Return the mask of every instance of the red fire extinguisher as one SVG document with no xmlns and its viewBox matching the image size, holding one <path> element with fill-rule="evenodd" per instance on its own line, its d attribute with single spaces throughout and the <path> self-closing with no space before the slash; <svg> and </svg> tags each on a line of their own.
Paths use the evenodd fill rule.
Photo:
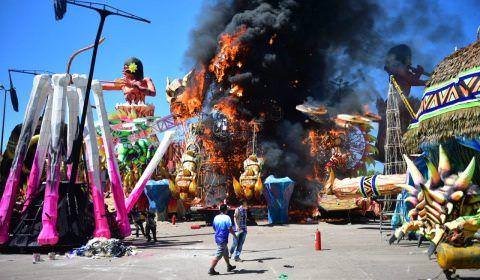
<svg viewBox="0 0 480 280">
<path fill-rule="evenodd" d="M 319 230 L 318 231 L 318 227 L 315 233 L 315 250 L 321 250 L 321 234 Z"/>
<path fill-rule="evenodd" d="M 176 216 L 175 213 L 172 217 L 171 221 L 172 225 L 175 225 L 176 223 Z"/>
</svg>

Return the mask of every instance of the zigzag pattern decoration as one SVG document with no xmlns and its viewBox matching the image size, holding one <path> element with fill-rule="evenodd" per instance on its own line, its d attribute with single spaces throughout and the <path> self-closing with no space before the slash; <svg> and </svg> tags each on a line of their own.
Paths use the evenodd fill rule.
<svg viewBox="0 0 480 280">
<path fill-rule="evenodd" d="M 377 175 L 372 175 L 374 176 L 368 176 L 362 177 L 361 181 L 360 182 L 360 192 L 364 198 L 373 197 L 371 196 L 376 197 L 380 196 L 380 194 L 376 186 L 376 179 Z"/>
<path fill-rule="evenodd" d="M 459 78 L 457 83 L 454 81 L 439 89 L 434 89 L 429 92 L 427 88 L 423 96 L 419 111 L 418 110 L 417 118 L 424 114 L 439 110 L 457 103 L 475 99 L 480 93 L 480 71 L 469 74 Z"/>
</svg>

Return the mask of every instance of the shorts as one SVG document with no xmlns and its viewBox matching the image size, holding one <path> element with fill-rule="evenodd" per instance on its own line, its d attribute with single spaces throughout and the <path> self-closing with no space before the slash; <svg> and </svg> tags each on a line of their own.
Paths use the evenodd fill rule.
<svg viewBox="0 0 480 280">
<path fill-rule="evenodd" d="M 218 260 L 225 256 L 226 257 L 228 257 L 228 248 L 227 243 L 223 243 L 221 244 L 217 244 L 217 250 L 215 256 Z"/>
</svg>

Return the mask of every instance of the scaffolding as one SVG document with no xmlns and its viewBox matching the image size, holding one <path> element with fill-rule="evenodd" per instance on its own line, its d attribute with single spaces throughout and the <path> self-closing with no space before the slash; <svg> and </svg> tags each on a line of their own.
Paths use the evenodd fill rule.
<svg viewBox="0 0 480 280">
<path fill-rule="evenodd" d="M 406 166 L 402 156 L 405 152 L 401 139 L 402 135 L 400 121 L 399 104 L 398 100 L 402 95 L 402 94 L 393 77 L 391 77 L 390 80 L 387 100 L 386 115 L 386 127 L 385 162 L 384 173 L 385 175 L 396 174 L 404 174 L 406 171 Z M 384 203 L 380 216 L 380 234 L 382 234 L 383 228 L 383 221 L 384 217 L 391 217 L 395 214 L 391 207 L 398 202 L 397 198 L 393 198 L 389 196 L 385 196 L 384 198 L 378 200 Z M 410 108 L 407 101 L 406 107 Z M 407 100 L 401 100 L 404 102 Z"/>
<path fill-rule="evenodd" d="M 393 174 L 403 174 L 406 170 L 406 166 L 402 156 L 405 152 L 401 139 L 402 135 L 400 122 L 400 118 L 398 98 L 401 93 L 399 93 L 394 85 L 395 81 L 392 76 L 389 86 L 386 111 L 386 126 L 387 124 L 386 133 L 385 156 L 385 168 L 384 172 L 386 175 Z"/>
</svg>

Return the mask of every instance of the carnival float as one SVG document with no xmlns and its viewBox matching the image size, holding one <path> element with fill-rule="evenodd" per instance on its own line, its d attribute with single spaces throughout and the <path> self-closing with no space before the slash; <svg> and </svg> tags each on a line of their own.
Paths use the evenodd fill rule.
<svg viewBox="0 0 480 280">
<path fill-rule="evenodd" d="M 480 121 L 480 40 L 454 52 L 438 64 L 426 84 L 421 103 L 421 107 L 415 115 L 415 119 L 403 137 L 409 154 L 417 154 L 422 151 L 422 157 L 415 159 L 415 163 L 410 158 L 405 156 L 409 173 L 413 180 L 412 184 L 402 186 L 410 195 L 406 200 L 412 207 L 403 226 L 397 229 L 390 239 L 390 243 L 401 240 L 410 231 L 415 231 L 431 242 L 428 254 L 437 253 L 437 261 L 449 279 L 457 269 L 479 268 L 480 247 L 476 233 L 480 227 L 480 194 L 478 185 L 480 181 L 480 168 L 478 164 L 480 157 Z"/>
<path fill-rule="evenodd" d="M 367 112 L 363 115 L 339 114 L 332 118 L 328 114 L 328 110 L 322 105 L 311 101 L 297 106 L 296 109 L 306 115 L 315 123 L 315 127 L 310 131 L 307 143 L 310 147 L 310 154 L 315 157 L 315 180 L 319 181 L 323 186 L 322 190 L 317 194 L 320 213 L 328 217 L 328 213 L 348 213 L 342 215 L 350 217 L 350 212 L 365 213 L 372 210 L 378 216 L 379 204 L 371 199 L 386 195 L 397 190 L 395 184 L 398 180 L 392 180 L 384 178 L 376 181 L 377 175 L 367 176 L 352 177 L 359 174 L 366 173 L 367 166 L 373 163 L 373 157 L 376 152 L 375 143 L 376 138 L 371 133 L 373 123 L 381 120 L 378 115 Z M 367 191 L 358 186 L 374 186 Z M 338 176 L 345 179 L 339 181 Z M 366 184 L 359 184 L 360 180 Z M 386 188 L 392 189 L 387 192 Z M 378 192 L 381 188 L 382 194 Z"/>
<path fill-rule="evenodd" d="M 65 210 L 66 200 L 76 199 L 77 226 L 86 232 L 77 231 L 76 242 L 80 242 L 90 235 L 88 217 L 92 216 L 94 223 L 92 237 L 125 237 L 130 235 L 130 223 L 127 215 L 142 193 L 147 182 L 157 168 L 172 138 L 172 132 L 166 132 L 160 144 L 155 138 L 156 144 L 145 148 L 149 134 L 136 138 L 132 145 L 143 147 L 139 150 L 147 155 L 137 153 L 140 163 L 129 161 L 133 166 L 119 166 L 117 158 L 123 163 L 122 142 L 113 138 L 111 127 L 119 124 L 109 122 L 102 90 L 120 90 L 124 92 L 127 103 L 117 107 L 117 115 L 128 110 L 127 118 L 120 119 L 125 123 L 131 123 L 139 117 L 153 116 L 153 107 L 144 103 L 145 95 L 155 95 L 155 90 L 152 81 L 134 74 L 140 73 L 143 77 L 142 63 L 134 58 L 124 65 L 124 77 L 112 83 L 102 83 L 94 79 L 92 86 L 99 125 L 95 126 L 91 105 L 87 106 L 86 126 L 83 144 L 84 158 L 81 167 L 81 171 L 75 179 L 71 175 L 72 164 L 69 160 L 73 151 L 79 119 L 79 106 L 84 103 L 87 84 L 87 75 L 71 74 L 37 75 L 34 79 L 29 101 L 0 205 L 1 218 L 0 237 L 1 244 L 21 243 L 25 246 L 68 244 L 73 241 L 64 227 L 59 235 L 59 216 L 65 224 Z M 102 179 L 101 154 L 105 155 L 103 163 L 108 174 L 110 188 L 113 198 L 116 216 L 113 220 L 108 221 Z M 34 153 L 24 191 L 19 194 L 19 189 L 23 189 L 21 177 L 29 147 Z M 131 188 L 124 189 L 122 182 L 132 169 L 139 175 Z M 86 193 L 87 187 L 92 199 L 94 209 L 90 213 Z M 39 228 L 34 225 L 41 216 L 40 232 L 34 232 Z M 70 187 L 68 181 L 75 183 L 74 190 Z M 97 142 L 97 136 L 101 139 L 101 147 Z M 13 218 L 15 228 L 10 227 Z M 129 197 L 125 201 L 125 193 Z M 115 141 L 118 147 L 115 151 Z M 15 209 L 15 216 L 11 217 Z"/>
</svg>

